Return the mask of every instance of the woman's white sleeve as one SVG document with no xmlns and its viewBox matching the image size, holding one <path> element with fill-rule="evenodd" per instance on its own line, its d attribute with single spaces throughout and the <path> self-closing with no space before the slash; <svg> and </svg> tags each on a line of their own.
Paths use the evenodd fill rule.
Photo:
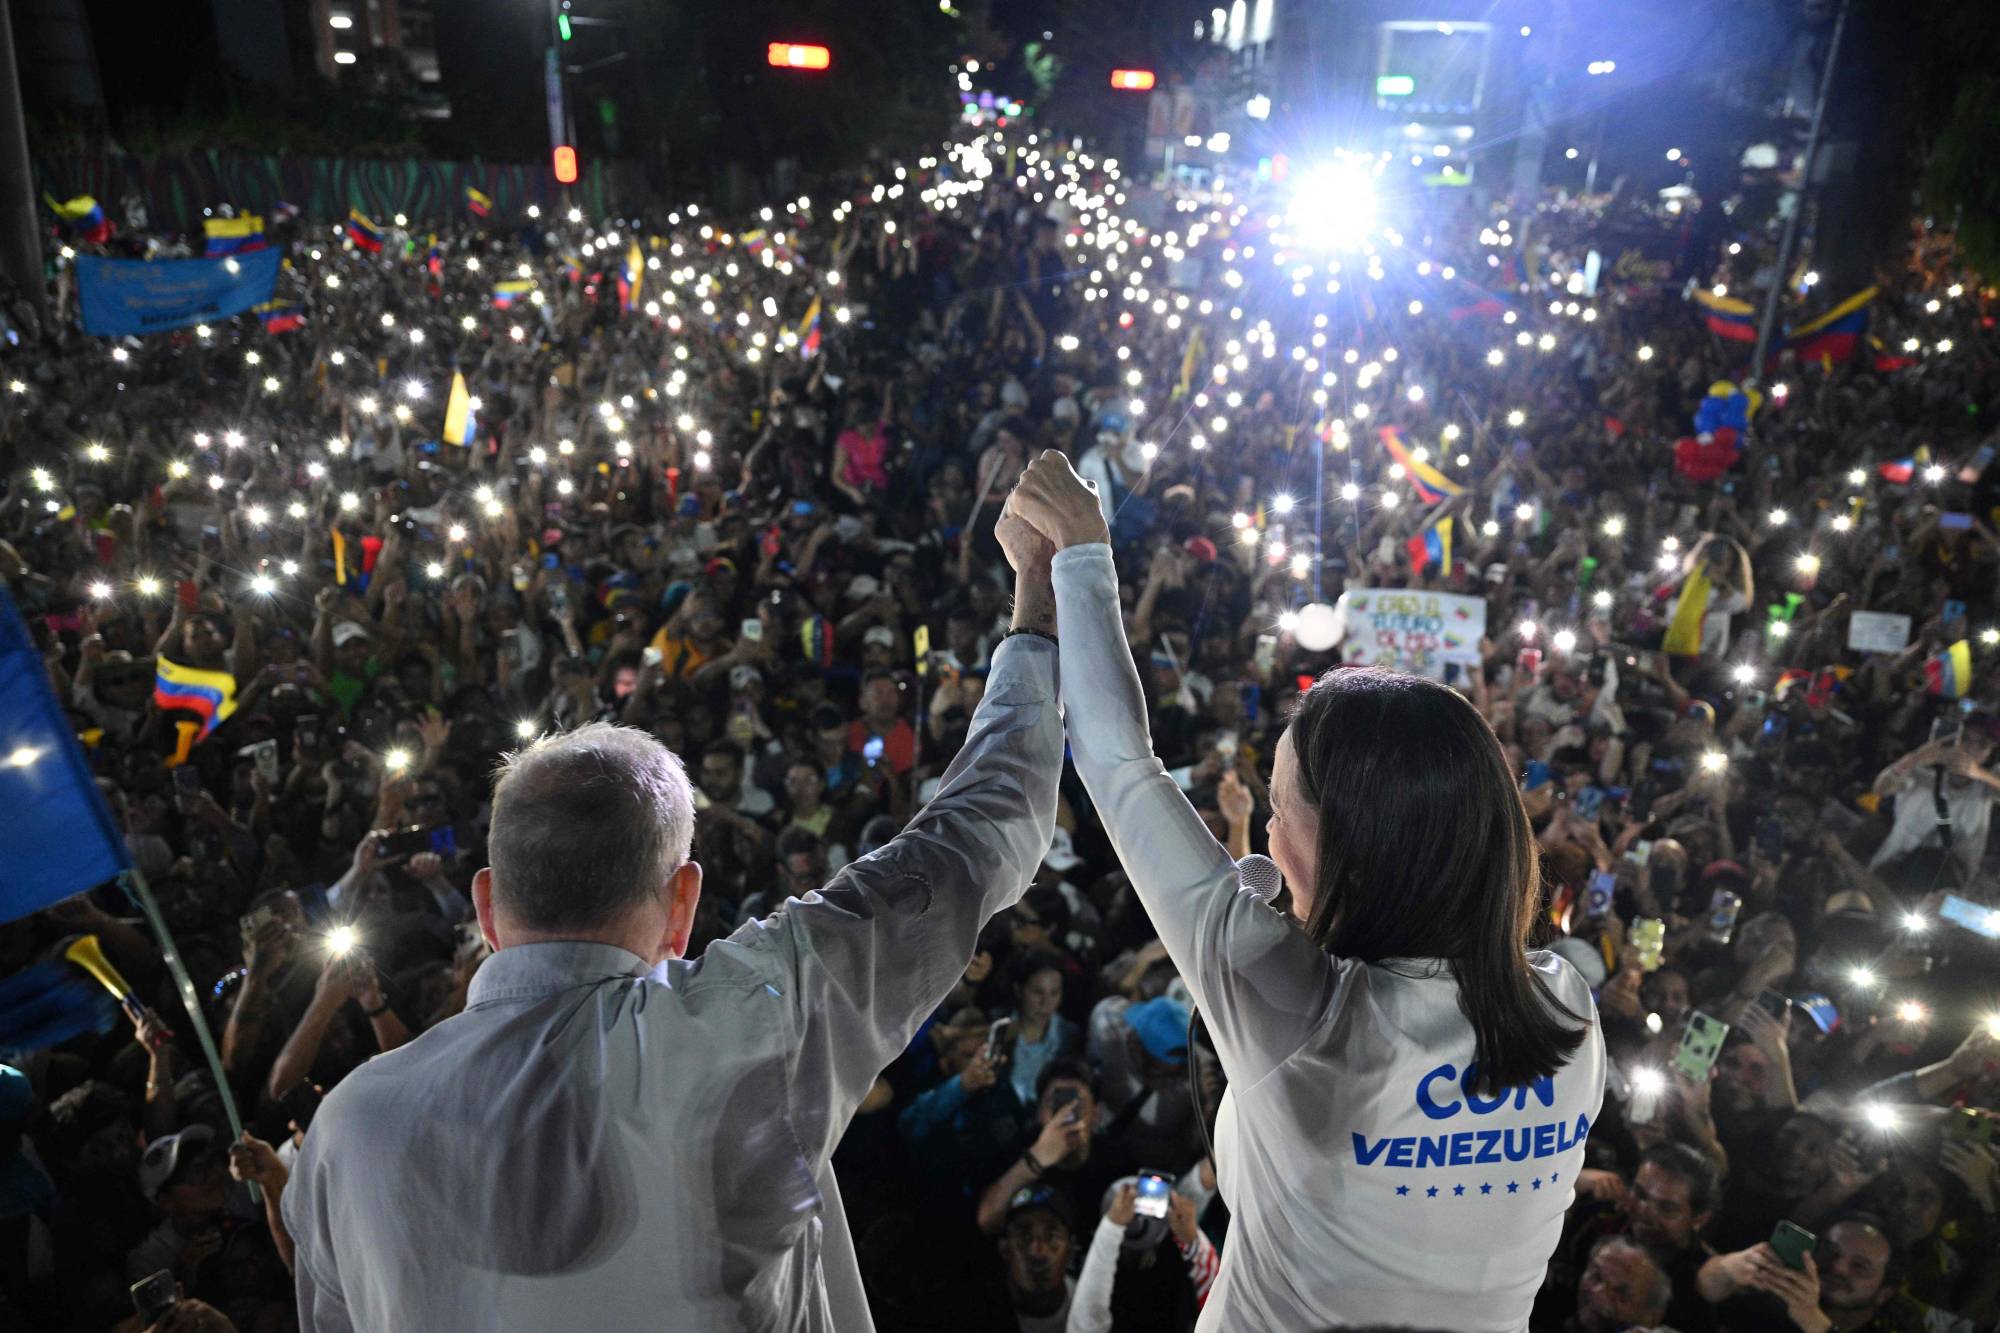
<svg viewBox="0 0 2000 1333">
<path fill-rule="evenodd" d="M 1333 960 L 1269 907 L 1241 890 L 1236 866 L 1152 751 L 1138 673 L 1126 641 L 1111 548 L 1101 543 L 1068 547 L 1054 557 L 1063 688 L 1072 758 L 1148 917 L 1199 1006 L 1232 1082 L 1250 1083 L 1293 1054 L 1324 1019 L 1336 983 Z"/>
</svg>

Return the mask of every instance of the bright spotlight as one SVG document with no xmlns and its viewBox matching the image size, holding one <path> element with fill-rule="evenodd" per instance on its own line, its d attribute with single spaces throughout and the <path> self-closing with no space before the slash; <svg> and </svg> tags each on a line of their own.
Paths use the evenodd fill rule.
<svg viewBox="0 0 2000 1333">
<path fill-rule="evenodd" d="M 1376 218 L 1376 197 L 1373 179 L 1366 169 L 1354 163 L 1339 162 L 1302 174 L 1294 188 L 1287 216 L 1290 225 L 1304 245 L 1321 250 L 1358 248 L 1373 231 Z"/>
</svg>

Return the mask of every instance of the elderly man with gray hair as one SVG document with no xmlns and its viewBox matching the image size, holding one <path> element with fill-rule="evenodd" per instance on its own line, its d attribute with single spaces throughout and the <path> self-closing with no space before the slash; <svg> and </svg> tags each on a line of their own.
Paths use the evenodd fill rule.
<svg viewBox="0 0 2000 1333">
<path fill-rule="evenodd" d="M 1028 527 L 1006 518 L 995 533 L 1016 571 L 1015 631 L 995 650 L 988 688 L 936 797 L 885 847 L 847 866 L 826 885 L 685 960 L 702 878 L 690 856 L 694 800 L 680 760 L 643 732 L 597 724 L 542 740 L 504 762 L 494 790 L 490 858 L 472 884 L 481 929 L 494 952 L 473 979 L 465 1012 L 357 1069 L 326 1098 L 283 1195 L 304 1330 L 675 1329 L 859 1330 L 872 1326 L 829 1160 L 858 1103 L 963 974 L 985 921 L 1020 898 L 1050 842 L 1062 752 L 1049 546 Z"/>
</svg>

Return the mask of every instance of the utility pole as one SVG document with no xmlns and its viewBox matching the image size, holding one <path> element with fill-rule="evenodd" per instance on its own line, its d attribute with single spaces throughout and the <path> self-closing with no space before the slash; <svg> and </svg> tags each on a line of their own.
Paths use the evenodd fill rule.
<svg viewBox="0 0 2000 1333">
<path fill-rule="evenodd" d="M 1831 86 L 1839 57 L 1850 0 L 1842 0 L 1832 31 L 1821 77 L 1801 167 L 1798 188 L 1790 194 L 1792 207 L 1782 231 L 1772 279 L 1761 318 L 1754 359 L 1748 379 L 1754 383 L 1762 377 L 1775 327 L 1779 306 L 1785 289 L 1800 220 L 1805 210 Z"/>
<path fill-rule="evenodd" d="M 25 133 L 25 118 L 8 0 L 0 0 L 0 101 L 0 269 L 37 311 L 46 312 L 42 257 L 33 174 Z"/>
</svg>

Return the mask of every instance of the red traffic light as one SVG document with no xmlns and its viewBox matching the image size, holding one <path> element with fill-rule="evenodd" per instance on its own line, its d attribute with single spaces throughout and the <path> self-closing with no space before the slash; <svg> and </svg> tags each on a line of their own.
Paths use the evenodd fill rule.
<svg viewBox="0 0 2000 1333">
<path fill-rule="evenodd" d="M 826 70 L 830 64 L 830 52 L 825 46 L 777 42 L 773 42 L 768 45 L 767 56 L 768 63 L 773 67 L 812 70 Z"/>
<path fill-rule="evenodd" d="M 1111 86 L 1115 89 L 1133 91 L 1143 91 L 1153 89 L 1157 78 L 1152 70 L 1137 70 L 1115 69 L 1110 74 Z"/>
<path fill-rule="evenodd" d="M 563 184 L 576 183 L 579 175 L 577 154 L 573 146 L 559 144 L 553 151 L 553 167 L 556 180 Z"/>
</svg>

